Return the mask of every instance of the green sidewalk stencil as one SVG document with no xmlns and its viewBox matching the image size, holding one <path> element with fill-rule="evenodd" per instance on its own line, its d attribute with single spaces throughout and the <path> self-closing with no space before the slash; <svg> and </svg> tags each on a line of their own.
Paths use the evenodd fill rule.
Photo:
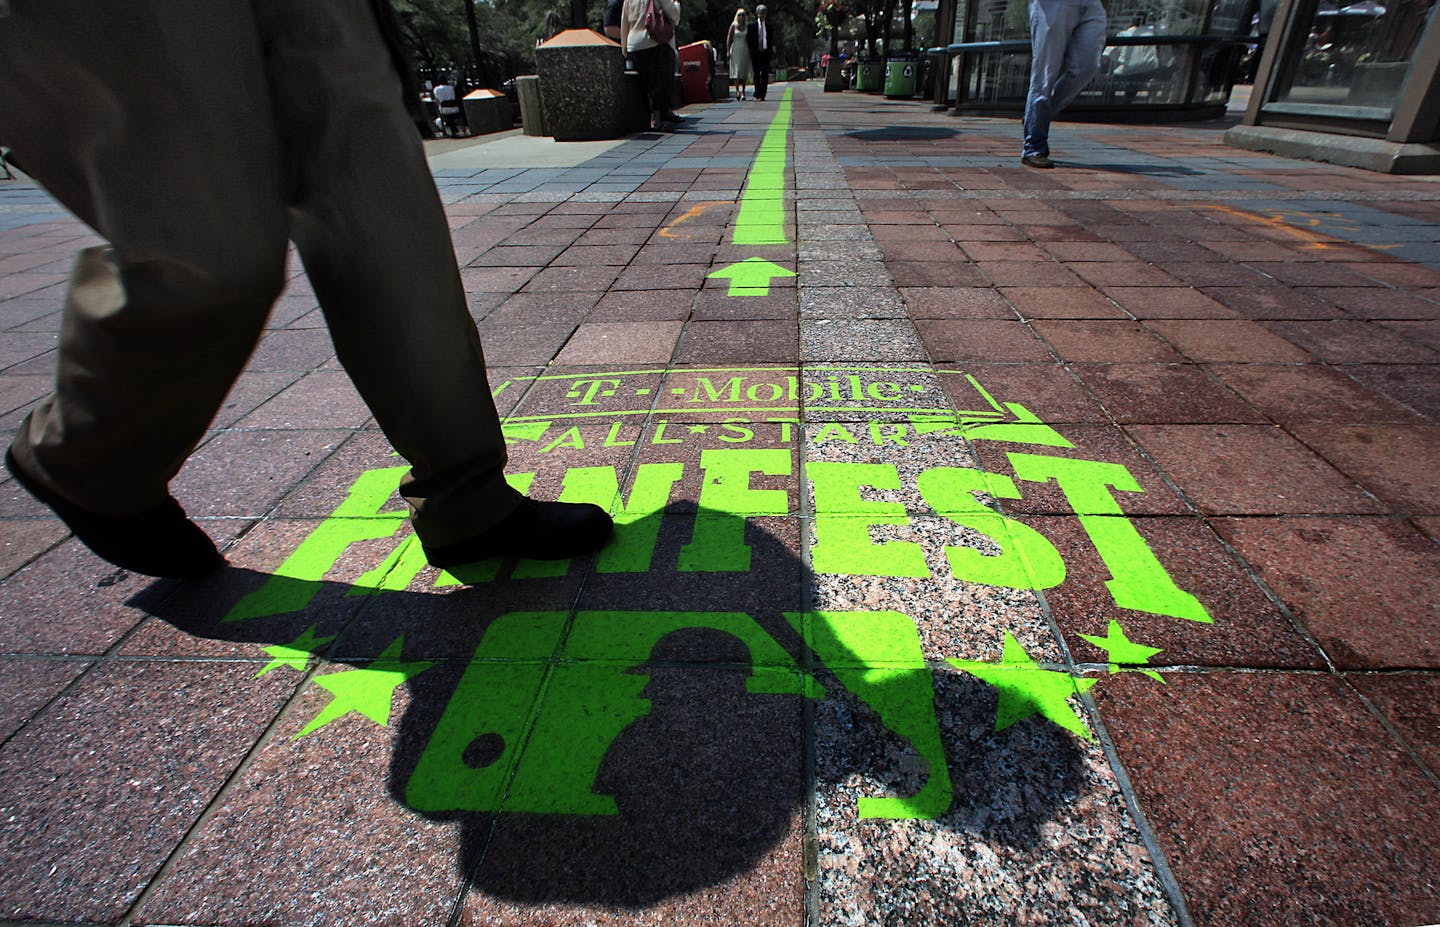
<svg viewBox="0 0 1440 927">
<path fill-rule="evenodd" d="M 786 227 L 788 144 L 792 105 L 793 88 L 787 88 L 765 133 L 747 176 L 732 234 L 732 244 L 739 246 L 785 245 L 790 242 Z M 762 296 L 768 294 L 772 279 L 779 277 L 794 277 L 795 273 L 761 257 L 752 257 L 709 273 L 708 278 L 730 280 L 727 296 Z"/>
<path fill-rule="evenodd" d="M 1038 714 L 1082 738 L 1093 740 L 1094 736 L 1069 702 L 1070 697 L 1095 685 L 1097 680 L 1089 678 L 1076 678 L 1063 671 L 1041 669 L 1010 631 L 1005 631 L 1003 658 L 999 664 L 953 659 L 947 660 L 950 664 L 981 679 L 998 690 L 999 698 L 995 730 L 1000 731 L 1018 722 Z"/>
<path fill-rule="evenodd" d="M 567 613 L 510 613 L 489 628 L 408 782 L 405 801 L 424 812 L 489 811 L 609 816 L 617 812 L 612 798 L 593 790 L 605 753 L 626 728 L 650 712 L 650 702 L 640 695 L 649 680 L 642 669 L 660 639 L 678 631 L 701 628 L 728 633 L 745 643 L 751 654 L 750 692 L 824 698 L 824 690 L 756 621 L 741 613 L 579 612 L 562 646 Z M 790 614 L 786 616 L 845 687 L 875 711 L 890 730 L 907 740 L 928 765 L 927 783 L 916 796 L 859 798 L 861 818 L 934 818 L 950 808 L 952 789 L 933 701 L 933 684 L 912 619 L 897 612 Z M 489 761 L 481 765 L 469 760 L 475 744 L 491 744 Z"/>
<path fill-rule="evenodd" d="M 768 260 L 758 257 L 752 257 L 708 274 L 710 279 L 729 279 L 729 287 L 726 296 L 760 296 L 767 295 L 770 289 L 772 279 L 779 277 L 796 277 L 795 273 Z"/>
<path fill-rule="evenodd" d="M 333 698 L 322 711 L 292 739 L 298 739 L 319 729 L 351 712 L 356 712 L 382 726 L 388 726 L 395 689 L 415 675 L 432 667 L 434 663 L 418 661 L 406 662 L 400 659 L 403 643 L 403 635 L 397 638 L 372 664 L 319 677 L 314 683 L 332 693 Z"/>
<path fill-rule="evenodd" d="M 999 401 L 970 376 L 954 372 L 942 396 L 931 386 L 906 382 L 904 368 L 832 367 L 799 372 L 783 369 L 694 370 L 660 391 L 653 370 L 528 378 L 572 402 L 576 412 L 511 418 L 504 431 L 539 461 L 554 453 L 582 459 L 590 447 L 633 447 L 643 436 L 622 411 L 592 411 L 599 404 L 658 394 L 687 411 L 724 414 L 723 424 L 685 424 L 668 433 L 662 418 L 645 434 L 659 461 L 564 467 L 558 498 L 602 505 L 616 517 L 616 535 L 592 562 L 485 561 L 452 573 L 430 570 L 395 495 L 406 467 L 382 467 L 359 474 L 344 498 L 259 587 L 235 603 L 223 620 L 238 622 L 305 612 L 335 569 L 363 552 L 372 566 L 344 586 L 346 596 L 380 596 L 427 583 L 440 587 L 559 578 L 593 566 L 596 576 L 650 572 L 746 574 L 768 565 L 752 556 L 751 518 L 795 518 L 807 493 L 812 500 L 810 570 L 819 575 L 953 580 L 1015 590 L 1045 590 L 1066 582 L 1067 563 L 1043 530 L 1000 509 L 1037 484 L 1056 484 L 1109 576 L 1105 583 L 1117 610 L 1209 623 L 1203 604 L 1170 576 L 1118 500 L 1143 490 L 1125 466 L 1060 455 L 1074 445 L 1019 404 Z M 914 620 L 898 611 L 787 613 L 775 628 L 742 611 L 644 611 L 508 612 L 488 625 L 404 784 L 405 800 L 419 812 L 500 812 L 603 816 L 617 814 L 614 798 L 596 790 L 597 775 L 615 741 L 652 710 L 645 693 L 651 654 L 667 635 L 699 629 L 737 639 L 748 653 L 747 693 L 821 699 L 848 691 L 907 747 L 926 775 L 913 794 L 858 797 L 860 818 L 927 819 L 949 809 L 954 794 L 935 703 L 935 670 L 953 667 L 997 689 L 996 731 L 1031 718 L 1088 740 L 1093 737 L 1074 699 L 1107 677 L 1042 665 L 1006 630 L 1000 662 L 927 661 Z M 331 698 L 294 738 L 309 738 L 343 717 L 359 716 L 386 727 L 398 688 L 435 664 L 402 656 L 403 636 L 373 659 L 313 679 Z M 1011 474 L 947 465 L 906 473 L 891 462 L 806 461 L 796 473 L 796 442 L 901 448 L 922 437 L 931 443 L 1003 441 Z M 1078 635 L 1105 653 L 1109 674 L 1135 672 L 1165 682 L 1148 664 L 1160 649 L 1132 639 L 1120 619 L 1111 619 L 1106 635 Z M 302 673 L 335 638 L 312 624 L 297 636 L 262 648 L 272 658 L 256 676 L 287 669 Z M 941 519 L 965 530 L 965 544 L 926 549 L 937 541 L 887 540 L 873 527 L 913 525 L 917 518 Z M 799 432 L 800 408 L 888 412 L 883 421 L 809 419 L 810 431 Z M 691 534 L 659 560 L 663 519 L 688 518 Z M 700 486 L 693 514 L 673 509 L 686 474 Z M 928 512 L 883 499 L 896 491 L 919 495 Z M 528 493 L 536 472 L 510 473 L 514 488 Z M 765 428 L 782 443 L 754 446 Z M 565 421 L 582 415 L 586 430 Z"/>
<path fill-rule="evenodd" d="M 766 131 L 748 176 L 735 225 L 732 241 L 736 245 L 775 245 L 789 243 L 785 225 L 787 151 L 792 105 L 793 88 L 787 88 L 777 107 L 777 112 Z"/>
<path fill-rule="evenodd" d="M 315 636 L 316 626 L 312 624 L 297 639 L 286 645 L 274 645 L 263 647 L 263 651 L 274 658 L 256 674 L 256 679 L 282 667 L 287 667 L 299 671 L 303 671 L 309 660 L 319 652 L 320 648 L 336 639 L 335 635 L 320 637 Z"/>
<path fill-rule="evenodd" d="M 1128 671 L 1136 671 L 1163 683 L 1164 679 L 1157 672 L 1143 668 L 1143 664 L 1149 663 L 1150 658 L 1163 651 L 1159 648 L 1137 644 L 1129 640 L 1119 622 L 1113 619 L 1108 623 L 1107 633 L 1104 637 L 1082 634 L 1078 636 L 1106 652 L 1109 657 L 1109 672 L 1113 674 Z"/>
</svg>

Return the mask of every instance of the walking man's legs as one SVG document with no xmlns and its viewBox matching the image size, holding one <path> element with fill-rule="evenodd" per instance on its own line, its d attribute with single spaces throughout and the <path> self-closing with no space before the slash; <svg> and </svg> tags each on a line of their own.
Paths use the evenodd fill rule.
<svg viewBox="0 0 1440 927">
<path fill-rule="evenodd" d="M 1030 19 L 1032 46 L 1031 77 L 1023 120 L 1024 139 L 1022 149 L 1022 160 L 1038 159 L 1037 166 L 1048 166 L 1050 126 L 1056 115 L 1075 98 L 1099 68 L 1107 23 L 1105 10 L 1098 0 L 1030 0 Z"/>
<path fill-rule="evenodd" d="M 338 354 L 389 438 L 415 467 L 405 489 L 420 538 L 436 565 L 449 566 L 491 555 L 570 556 L 599 545 L 609 533 L 609 518 L 596 508 L 531 502 L 510 490 L 502 478 L 505 454 L 478 340 L 461 291 L 448 228 L 367 1 L 293 0 L 203 8 L 170 0 L 97 7 L 81 0 L 53 0 L 40 13 L 16 9 L 0 31 L 0 133 L 48 190 L 110 242 L 80 256 L 64 312 L 56 391 L 23 422 L 7 459 L 17 476 L 102 557 L 137 572 L 182 576 L 203 572 L 217 561 L 214 546 L 169 497 L 167 485 L 195 446 L 252 351 L 283 282 L 287 235 L 297 242 L 332 330 Z"/>
<path fill-rule="evenodd" d="M 74 267 L 60 332 L 56 388 L 20 425 L 7 459 L 19 480 L 60 513 L 86 544 L 135 571 L 184 575 L 202 572 L 218 559 L 213 546 L 170 499 L 167 486 L 198 442 L 258 339 L 271 305 L 283 285 L 287 227 L 279 152 L 253 13 L 247 4 L 205 8 L 165 1 L 96 7 L 81 0 L 59 0 L 14 9 L 0 30 L 0 134 L 53 195 L 110 243 L 84 251 Z M 226 107 L 215 107 L 210 87 L 226 87 Z"/>
</svg>

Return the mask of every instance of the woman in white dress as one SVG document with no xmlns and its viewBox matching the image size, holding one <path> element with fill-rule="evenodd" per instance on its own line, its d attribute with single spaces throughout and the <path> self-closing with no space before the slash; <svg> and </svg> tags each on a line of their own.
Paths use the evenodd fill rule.
<svg viewBox="0 0 1440 927">
<path fill-rule="evenodd" d="M 737 100 L 746 100 L 746 87 L 751 69 L 750 54 L 747 42 L 747 14 L 744 8 L 738 8 L 727 33 L 727 44 L 730 82 Z"/>
</svg>

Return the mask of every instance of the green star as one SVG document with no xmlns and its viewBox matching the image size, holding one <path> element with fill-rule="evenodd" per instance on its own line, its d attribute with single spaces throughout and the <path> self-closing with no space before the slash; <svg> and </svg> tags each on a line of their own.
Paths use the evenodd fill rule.
<svg viewBox="0 0 1440 927">
<path fill-rule="evenodd" d="M 334 640 L 334 636 L 319 638 L 313 636 L 317 626 L 312 624 L 299 638 L 287 645 L 271 645 L 261 649 L 275 658 L 257 673 L 255 679 L 284 665 L 301 672 L 309 658 L 322 646 Z"/>
<path fill-rule="evenodd" d="M 1036 714 L 1042 715 L 1061 727 L 1086 739 L 1094 740 L 1094 736 L 1068 702 L 1070 696 L 1087 690 L 1096 683 L 1095 679 L 1076 679 L 1066 672 L 1044 670 L 1031 658 L 1017 639 L 1007 630 L 1000 664 L 953 659 L 948 659 L 949 663 L 999 689 L 999 700 L 995 729 L 999 731 Z"/>
<path fill-rule="evenodd" d="M 700 434 L 704 434 L 708 429 L 708 425 L 699 424 L 695 425 L 691 425 L 687 426 L 690 432 Z"/>
<path fill-rule="evenodd" d="M 320 677 L 315 680 L 316 684 L 332 692 L 335 698 L 303 729 L 291 739 L 298 739 L 353 711 L 363 715 L 382 726 L 387 727 L 395 689 L 410 678 L 433 666 L 434 662 L 402 662 L 400 658 L 403 642 L 402 634 L 367 668 L 349 670 Z"/>
<path fill-rule="evenodd" d="M 1121 665 L 1136 667 L 1138 671 L 1163 683 L 1163 678 L 1154 670 L 1138 669 L 1140 665 L 1149 662 L 1150 657 L 1161 652 L 1161 648 L 1156 648 L 1134 643 L 1127 638 L 1119 622 L 1112 619 L 1109 623 L 1107 636 L 1103 637 L 1080 634 L 1081 638 L 1107 652 L 1110 660 L 1109 672 L 1114 673 L 1121 672 Z"/>
</svg>

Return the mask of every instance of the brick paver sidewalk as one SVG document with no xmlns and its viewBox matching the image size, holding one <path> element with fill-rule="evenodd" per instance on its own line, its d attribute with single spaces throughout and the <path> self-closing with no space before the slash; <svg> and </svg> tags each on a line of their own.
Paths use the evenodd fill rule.
<svg viewBox="0 0 1440 927">
<path fill-rule="evenodd" d="M 593 561 L 485 564 L 443 575 L 419 559 L 393 492 L 402 469 L 341 370 L 299 267 L 252 362 L 174 490 L 226 549 L 231 568 L 202 583 L 153 582 L 106 567 L 8 479 L 0 497 L 0 924 L 116 924 L 1421 925 L 1440 921 L 1440 182 L 1271 158 L 1222 145 L 1223 125 L 1060 125 L 1054 172 L 1020 168 L 1016 122 L 937 115 L 926 105 L 794 84 L 787 98 L 706 107 L 677 132 L 570 151 L 506 138 L 434 158 L 512 449 L 512 479 L 541 497 L 598 500 L 617 512 L 618 538 Z M 32 186 L 0 184 L 0 438 L 49 387 L 68 259 L 93 237 Z"/>
</svg>

